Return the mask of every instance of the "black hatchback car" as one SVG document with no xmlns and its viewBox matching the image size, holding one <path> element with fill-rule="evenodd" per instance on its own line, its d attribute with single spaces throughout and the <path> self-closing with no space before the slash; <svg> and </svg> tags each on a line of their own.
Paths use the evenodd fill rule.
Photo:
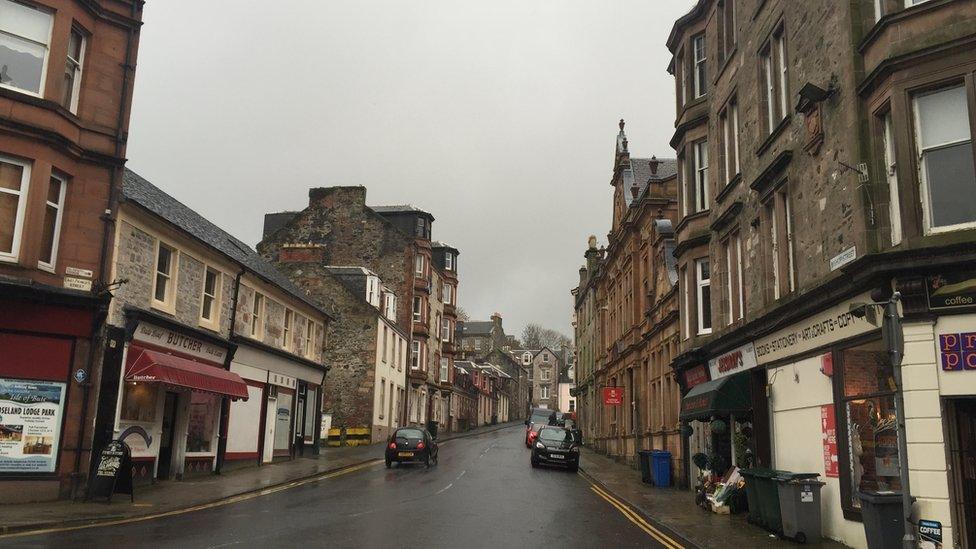
<svg viewBox="0 0 976 549">
<path fill-rule="evenodd" d="M 415 427 L 404 427 L 398 429 L 389 437 L 385 453 L 385 464 L 388 469 L 393 463 L 414 462 L 424 463 L 429 468 L 431 463 L 436 464 L 438 460 L 438 445 L 428 431 Z"/>
<path fill-rule="evenodd" d="M 563 427 L 545 426 L 540 431 L 532 447 L 531 460 L 531 466 L 537 467 L 543 464 L 564 466 L 574 473 L 579 469 L 579 445 L 572 431 Z"/>
</svg>

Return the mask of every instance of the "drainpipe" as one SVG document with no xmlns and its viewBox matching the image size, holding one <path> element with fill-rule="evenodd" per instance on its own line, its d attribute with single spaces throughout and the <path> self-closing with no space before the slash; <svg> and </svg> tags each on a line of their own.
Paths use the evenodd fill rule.
<svg viewBox="0 0 976 549">
<path fill-rule="evenodd" d="M 228 396 L 221 399 L 221 413 L 219 425 L 218 445 L 215 468 L 215 473 L 220 475 L 225 459 L 227 441 L 229 420 L 230 400 Z M 234 293 L 232 301 L 229 339 L 233 338 L 235 331 L 240 284 L 242 278 L 245 273 L 243 266 L 241 270 L 235 277 Z M 226 370 L 230 370 L 231 355 L 229 353 L 224 365 Z"/>
<path fill-rule="evenodd" d="M 81 475 L 81 457 L 83 450 L 86 427 L 85 417 L 89 408 L 91 379 L 96 360 L 96 342 L 107 314 L 107 307 L 103 305 L 99 309 L 93 322 L 86 361 L 89 378 L 82 386 L 83 393 L 82 418 L 76 443 L 74 465 L 71 476 L 75 479 L 72 491 L 76 491 Z M 122 135 L 127 117 L 126 105 L 134 69 L 132 64 L 134 38 L 138 31 L 135 27 L 130 26 L 127 33 L 121 85 L 120 103 L 116 124 L 114 151 L 115 158 L 122 158 L 126 140 Z M 117 166 L 111 170 L 108 202 L 107 207 L 101 218 L 103 222 L 102 242 L 99 257 L 99 276 L 104 279 L 108 270 L 109 254 L 107 250 L 114 231 L 114 221 L 113 214 L 116 210 L 118 199 L 119 174 L 123 166 Z M 130 14 L 131 20 L 136 20 L 138 12 L 138 2 L 132 0 Z"/>
</svg>

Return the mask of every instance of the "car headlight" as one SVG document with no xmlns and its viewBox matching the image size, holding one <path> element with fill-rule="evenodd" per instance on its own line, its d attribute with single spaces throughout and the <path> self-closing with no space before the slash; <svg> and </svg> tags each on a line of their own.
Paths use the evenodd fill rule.
<svg viewBox="0 0 976 549">
<path fill-rule="evenodd" d="M 535 446 L 539 449 L 545 449 L 545 444 L 544 446 L 541 442 L 537 442 Z"/>
</svg>

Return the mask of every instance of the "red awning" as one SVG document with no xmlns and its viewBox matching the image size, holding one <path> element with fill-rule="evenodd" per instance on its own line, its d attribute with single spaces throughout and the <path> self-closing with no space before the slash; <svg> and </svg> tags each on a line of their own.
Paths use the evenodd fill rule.
<svg viewBox="0 0 976 549">
<path fill-rule="evenodd" d="M 190 389 L 194 391 L 211 393 L 229 397 L 233 399 L 247 400 L 248 396 L 247 386 L 240 376 L 224 369 L 169 354 L 132 347 L 128 356 L 125 380 L 140 382 L 157 382 Z"/>
</svg>

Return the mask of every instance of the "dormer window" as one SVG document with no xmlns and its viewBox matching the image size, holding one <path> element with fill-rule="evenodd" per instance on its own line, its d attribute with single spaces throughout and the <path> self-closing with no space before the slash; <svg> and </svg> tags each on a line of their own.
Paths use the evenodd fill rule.
<svg viewBox="0 0 976 549">
<path fill-rule="evenodd" d="M 419 238 L 428 238 L 427 221 L 424 217 L 417 217 L 416 220 L 415 236 Z"/>
<path fill-rule="evenodd" d="M 445 269 L 450 271 L 454 270 L 454 265 L 453 256 L 454 255 L 449 252 L 445 254 Z"/>
</svg>

